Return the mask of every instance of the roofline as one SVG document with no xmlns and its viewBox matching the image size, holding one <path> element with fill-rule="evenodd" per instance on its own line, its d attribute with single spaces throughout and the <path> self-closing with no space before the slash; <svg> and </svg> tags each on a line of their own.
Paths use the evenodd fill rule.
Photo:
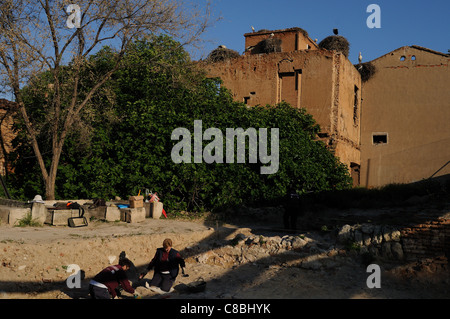
<svg viewBox="0 0 450 319">
<path fill-rule="evenodd" d="M 441 52 L 436 51 L 423 47 L 415 45 L 410 45 L 412 46 L 403 46 L 387 53 L 381 56 L 370 61 L 371 62 L 378 60 L 392 53 L 400 50 L 406 48 L 411 48 L 427 52 L 446 57 L 450 57 L 450 54 L 446 54 Z"/>
<path fill-rule="evenodd" d="M 293 28 L 289 28 L 274 30 L 264 30 L 252 32 L 245 33 L 244 36 L 245 37 L 251 36 L 254 35 L 260 35 L 276 33 L 290 32 L 299 31 L 316 46 L 316 48 L 319 48 L 317 43 L 311 38 L 309 36 L 308 32 L 305 30 L 301 28 L 297 27 L 291 27 Z"/>
<path fill-rule="evenodd" d="M 446 54 L 441 52 L 430 49 L 420 46 L 416 45 L 415 45 L 413 45 L 409 47 L 424 51 L 431 53 L 432 53 L 443 56 L 450 56 L 450 54 Z"/>
</svg>

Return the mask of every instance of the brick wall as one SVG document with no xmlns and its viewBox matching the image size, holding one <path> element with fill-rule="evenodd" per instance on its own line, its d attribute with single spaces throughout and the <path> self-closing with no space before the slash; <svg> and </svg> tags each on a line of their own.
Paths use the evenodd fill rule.
<svg viewBox="0 0 450 319">
<path fill-rule="evenodd" d="M 401 230 L 401 237 L 403 250 L 407 259 L 414 260 L 424 258 L 445 256 L 448 258 L 450 251 L 450 219 L 442 218 L 438 218 L 437 220 L 431 221 L 416 225 L 412 227 L 405 228 Z"/>
</svg>

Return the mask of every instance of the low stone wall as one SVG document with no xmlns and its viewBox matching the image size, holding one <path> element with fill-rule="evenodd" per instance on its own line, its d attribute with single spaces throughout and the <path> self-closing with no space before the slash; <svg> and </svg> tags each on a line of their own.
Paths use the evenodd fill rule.
<svg viewBox="0 0 450 319">
<path fill-rule="evenodd" d="M 364 224 L 351 226 L 346 224 L 338 230 L 338 240 L 340 243 L 360 250 L 361 253 L 370 253 L 372 256 L 388 260 L 401 260 L 412 261 L 424 258 L 433 258 L 438 257 L 447 259 L 450 251 L 450 219 L 446 218 L 438 218 L 435 220 L 426 222 L 413 226 L 402 226 L 380 225 Z"/>
</svg>

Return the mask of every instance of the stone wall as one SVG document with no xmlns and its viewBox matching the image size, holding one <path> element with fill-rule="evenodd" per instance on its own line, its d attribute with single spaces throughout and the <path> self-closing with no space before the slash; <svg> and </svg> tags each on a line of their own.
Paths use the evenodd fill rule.
<svg viewBox="0 0 450 319">
<path fill-rule="evenodd" d="M 448 258 L 450 250 L 450 219 L 446 218 L 438 218 L 435 220 L 426 222 L 412 226 L 408 226 L 374 225 L 370 224 L 352 225 L 344 225 L 338 232 L 338 239 L 340 243 L 348 245 L 350 248 L 359 249 L 361 253 L 369 253 L 375 257 L 387 260 L 410 261 L 418 260 L 424 258 Z"/>
</svg>

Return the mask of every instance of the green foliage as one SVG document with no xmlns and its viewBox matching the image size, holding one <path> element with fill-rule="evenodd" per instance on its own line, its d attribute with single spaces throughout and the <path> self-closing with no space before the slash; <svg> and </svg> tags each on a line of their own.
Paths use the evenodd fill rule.
<svg viewBox="0 0 450 319">
<path fill-rule="evenodd" d="M 42 226 L 40 222 L 32 218 L 32 214 L 30 213 L 29 212 L 26 216 L 21 219 L 17 221 L 17 225 L 14 226 L 21 227 L 26 227 L 28 226 L 33 227 Z"/>
<path fill-rule="evenodd" d="M 350 188 L 351 180 L 346 167 L 337 160 L 326 148 L 322 142 L 314 140 L 320 129 L 312 117 L 303 109 L 295 109 L 285 103 L 249 108 L 242 104 L 233 101 L 231 93 L 221 86 L 220 80 L 207 78 L 194 67 L 188 55 L 177 43 L 165 35 L 150 40 L 137 42 L 124 60 L 123 66 L 107 85 L 103 93 L 94 97 L 89 116 L 92 134 L 86 136 L 79 129 L 69 136 L 62 154 L 56 183 L 56 198 L 112 198 L 116 195 L 126 199 L 143 188 L 157 191 L 167 210 L 204 211 L 245 204 L 266 203 L 275 201 L 286 194 L 288 188 L 294 187 L 298 193 L 329 191 Z M 213 127 L 225 132 L 226 128 L 276 128 L 280 129 L 279 150 L 279 171 L 274 175 L 260 175 L 261 164 L 209 164 L 205 163 L 175 164 L 171 158 L 171 150 L 177 142 L 171 140 L 172 130 L 182 127 L 193 133 L 194 120 L 202 120 L 203 130 Z M 43 193 L 43 187 L 33 155 L 23 136 L 19 135 L 17 142 L 22 143 L 13 161 L 17 172 L 7 179 L 13 189 L 15 197 L 31 198 L 38 193 Z M 109 63 L 114 54 L 106 48 L 90 58 L 86 73 L 101 72 L 104 65 Z M 87 74 L 84 81 L 90 81 Z M 42 102 L 36 99 L 36 105 Z"/>
</svg>

